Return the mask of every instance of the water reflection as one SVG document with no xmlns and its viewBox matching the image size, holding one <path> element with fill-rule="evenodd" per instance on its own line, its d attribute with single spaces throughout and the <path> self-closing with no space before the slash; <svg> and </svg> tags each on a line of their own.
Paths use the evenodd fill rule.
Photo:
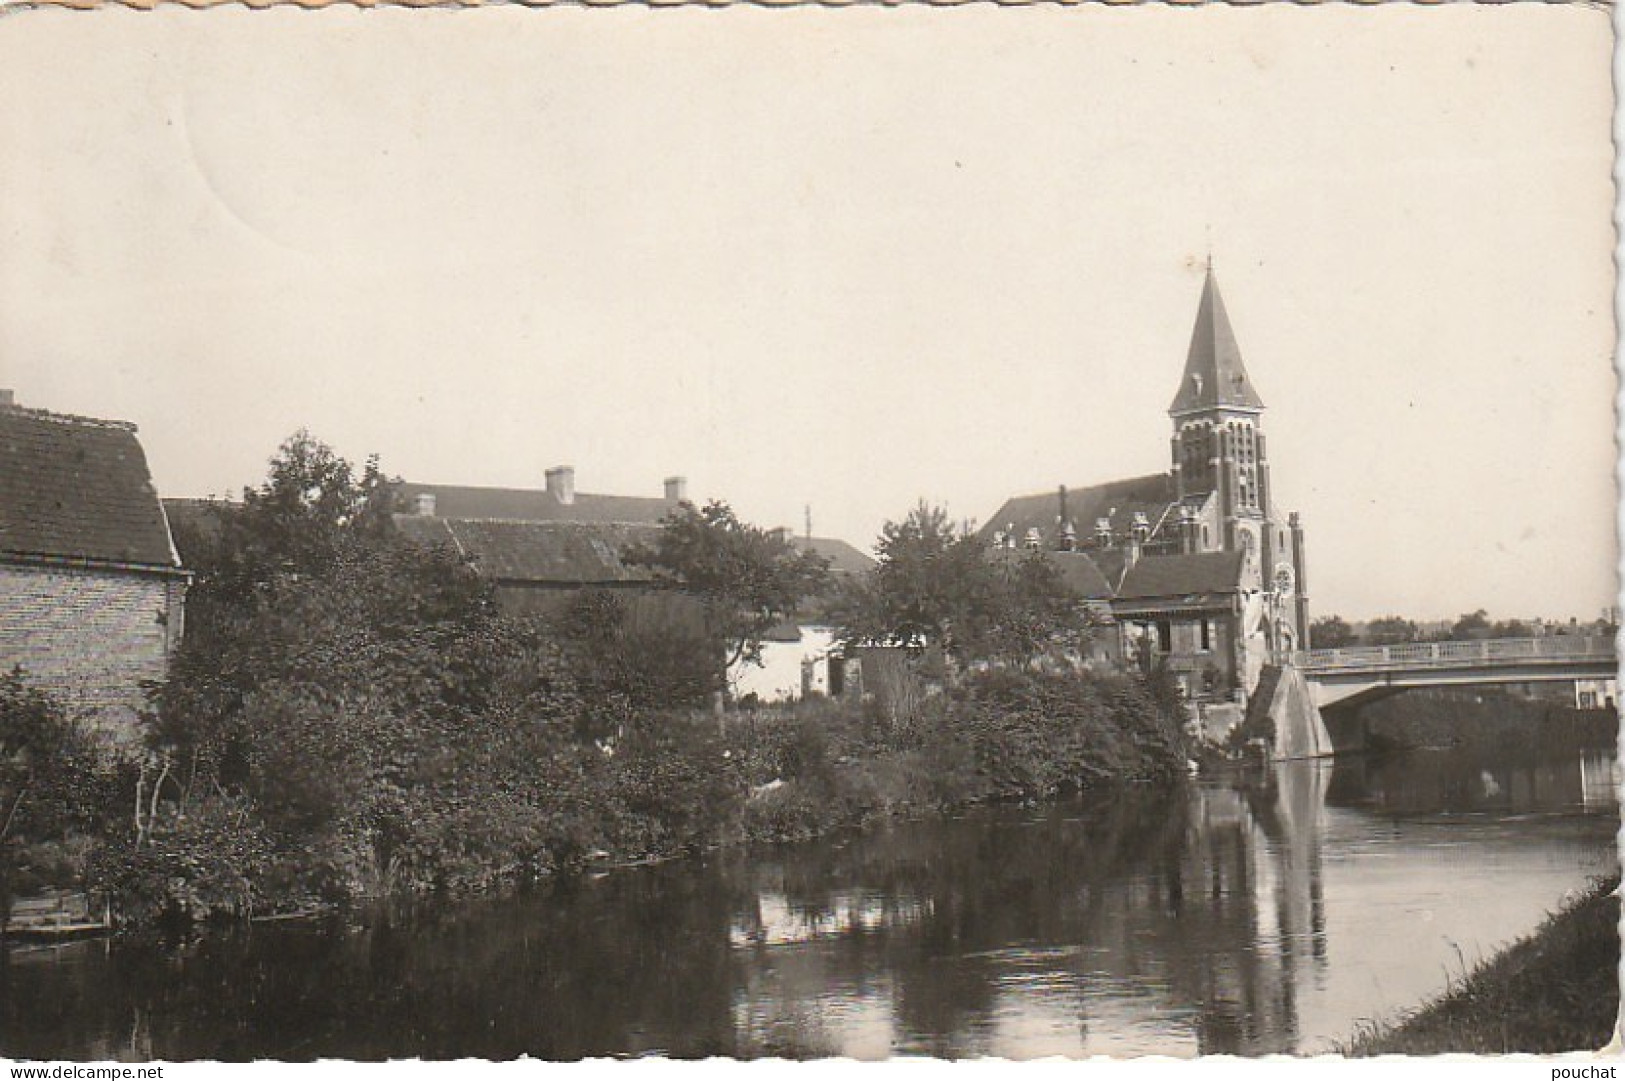
<svg viewBox="0 0 1625 1081">
<path fill-rule="evenodd" d="M 1618 806 L 1619 768 L 1613 750 L 1585 750 L 1545 758 L 1517 757 L 1481 749 L 1418 750 L 1408 753 L 1340 761 L 1329 798 L 1336 804 L 1369 807 L 1385 814 L 1429 814 L 1474 813 L 1527 814 L 1611 813 Z"/>
<path fill-rule="evenodd" d="M 364 928 L 266 926 L 171 953 L 98 943 L 10 957 L 0 969 L 0 1053 L 14 1057 L 122 1058 L 515 1057 L 570 1059 L 592 1055 L 980 1055 L 1265 1053 L 1322 1050 L 1367 1017 L 1389 1015 L 1440 989 L 1447 969 L 1535 926 L 1543 912 L 1611 862 L 1613 756 L 1600 754 L 1539 769 L 1425 756 L 1329 767 L 1308 762 L 1170 790 L 1131 790 L 1043 809 L 987 808 L 952 821 L 899 823 L 853 838 L 646 868 L 499 899 L 386 915 Z"/>
</svg>

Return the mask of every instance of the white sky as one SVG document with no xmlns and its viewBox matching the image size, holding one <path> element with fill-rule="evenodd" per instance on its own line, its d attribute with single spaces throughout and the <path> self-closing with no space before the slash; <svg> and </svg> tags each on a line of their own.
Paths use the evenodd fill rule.
<svg viewBox="0 0 1625 1081">
<path fill-rule="evenodd" d="M 164 495 L 223 493 L 257 481 L 280 439 L 303 425 L 356 461 L 376 450 L 388 471 L 427 482 L 541 486 L 546 466 L 574 463 L 580 490 L 655 495 L 669 472 L 763 524 L 796 527 L 810 502 L 816 533 L 867 543 L 920 496 L 985 521 L 1007 496 L 1167 468 L 1169 404 L 1184 361 L 1208 238 L 1245 359 L 1263 397 L 1277 501 L 1305 516 L 1314 612 L 1592 616 L 1615 597 L 1609 15 L 1575 5 L 1372 7 L 581 10 L 19 13 L 0 26 L 0 382 L 30 406 L 135 420 Z"/>
</svg>

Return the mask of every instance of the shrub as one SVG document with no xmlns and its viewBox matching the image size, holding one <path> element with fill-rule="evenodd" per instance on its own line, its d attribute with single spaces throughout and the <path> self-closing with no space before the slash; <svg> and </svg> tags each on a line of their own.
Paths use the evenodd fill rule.
<svg viewBox="0 0 1625 1081">
<path fill-rule="evenodd" d="M 112 894 L 115 914 L 124 923 L 134 925 L 189 925 L 225 915 L 246 916 L 254 913 L 260 892 L 256 884 L 270 867 L 274 846 L 245 798 L 213 796 L 198 802 L 187 814 L 168 806 L 142 842 L 104 851 L 95 868 L 96 885 Z"/>
</svg>

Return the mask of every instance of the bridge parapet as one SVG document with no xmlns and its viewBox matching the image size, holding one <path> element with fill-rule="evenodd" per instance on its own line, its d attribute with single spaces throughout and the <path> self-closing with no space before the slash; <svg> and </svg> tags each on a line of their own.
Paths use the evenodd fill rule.
<svg viewBox="0 0 1625 1081">
<path fill-rule="evenodd" d="M 1293 652 L 1288 663 L 1310 675 L 1339 672 L 1415 670 L 1434 668 L 1494 668 L 1527 664 L 1567 664 L 1581 659 L 1617 663 L 1615 640 L 1608 636 L 1557 635 L 1538 638 L 1492 639 L 1399 644 L 1388 646 L 1347 647 Z"/>
</svg>

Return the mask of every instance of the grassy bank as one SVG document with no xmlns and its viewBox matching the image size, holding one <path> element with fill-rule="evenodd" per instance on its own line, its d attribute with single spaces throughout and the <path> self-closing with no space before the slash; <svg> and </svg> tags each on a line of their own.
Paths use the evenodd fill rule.
<svg viewBox="0 0 1625 1081">
<path fill-rule="evenodd" d="M 1521 939 L 1458 982 L 1445 994 L 1394 1025 L 1380 1025 L 1359 1035 L 1345 1050 L 1352 1055 L 1472 1053 L 1554 1053 L 1600 1049 L 1611 1040 L 1619 1010 L 1618 966 L 1619 874 L 1595 883 L 1583 896 L 1546 920 L 1533 934 Z"/>
</svg>

